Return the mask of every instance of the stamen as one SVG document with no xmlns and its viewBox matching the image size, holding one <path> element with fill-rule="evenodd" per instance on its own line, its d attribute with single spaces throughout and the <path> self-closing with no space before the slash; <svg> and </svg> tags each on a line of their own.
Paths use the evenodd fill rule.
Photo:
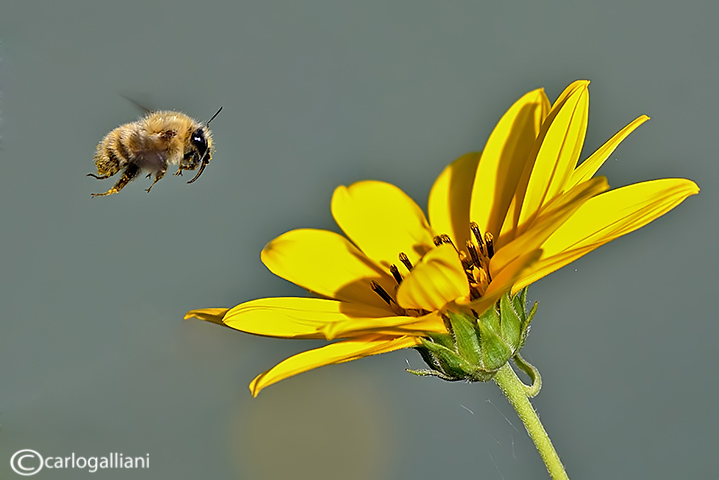
<svg viewBox="0 0 719 480">
<path fill-rule="evenodd" d="M 389 268 L 390 271 L 397 283 L 398 284 L 402 283 L 403 278 L 400 273 L 396 265 L 392 264 Z"/>
<path fill-rule="evenodd" d="M 413 267 L 408 257 L 405 253 L 400 253 L 399 255 L 399 259 L 404 266 L 409 270 L 411 271 Z"/>
<path fill-rule="evenodd" d="M 455 249 L 455 251 L 458 251 L 456 247 L 450 237 L 446 234 L 441 234 L 443 235 L 440 235 L 441 242 L 444 244 L 448 244 L 452 245 Z"/>
<path fill-rule="evenodd" d="M 470 222 L 470 228 L 477 242 L 480 251 L 484 253 L 484 242 L 482 237 L 481 232 L 476 222 Z"/>
<path fill-rule="evenodd" d="M 441 236 L 437 236 L 433 237 L 433 242 L 435 246 L 439 246 L 443 243 L 442 240 Z"/>
<path fill-rule="evenodd" d="M 474 244 L 470 240 L 466 240 L 466 247 L 470 254 L 472 261 L 472 262 L 477 268 L 481 268 L 481 266 L 480 259 L 478 254 L 477 249 Z"/>
<path fill-rule="evenodd" d="M 376 282 L 375 281 L 371 281 L 371 286 L 372 290 L 380 296 L 387 304 L 391 306 L 393 301 L 389 294 L 388 294 L 385 289 Z"/>
<path fill-rule="evenodd" d="M 467 271 L 471 270 L 473 267 L 472 261 L 468 258 L 466 254 L 462 251 L 463 252 L 458 252 L 458 255 L 460 260 L 462 264 L 463 269 Z"/>
<path fill-rule="evenodd" d="M 486 232 L 485 235 L 485 240 L 487 248 L 487 254 L 490 259 L 494 254 L 493 240 L 493 236 L 490 232 Z"/>
</svg>

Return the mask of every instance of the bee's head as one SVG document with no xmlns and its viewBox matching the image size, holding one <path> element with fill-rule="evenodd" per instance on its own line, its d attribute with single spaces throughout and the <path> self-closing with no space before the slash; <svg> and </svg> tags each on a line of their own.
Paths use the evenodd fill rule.
<svg viewBox="0 0 719 480">
<path fill-rule="evenodd" d="M 197 179 L 202 170 L 211 158 L 212 154 L 211 150 L 212 146 L 211 137 L 209 131 L 206 126 L 200 126 L 191 132 L 186 145 L 182 164 L 185 168 L 194 169 L 201 167 L 200 171 L 190 183 Z"/>
<path fill-rule="evenodd" d="M 211 157 L 211 153 L 209 149 L 211 145 L 211 140 L 209 136 L 209 132 L 206 126 L 198 128 L 192 132 L 190 139 L 191 150 L 195 150 L 199 159 L 201 159 L 207 155 L 207 161 L 209 161 Z"/>
<path fill-rule="evenodd" d="M 191 148 L 185 153 L 185 159 L 193 165 L 200 162 L 200 169 L 194 178 L 186 183 L 190 184 L 198 179 L 211 159 L 212 149 L 212 142 L 210 132 L 208 126 L 211 121 L 218 115 L 222 108 L 222 106 L 206 124 L 197 128 L 191 133 L 190 140 L 190 144 Z"/>
</svg>

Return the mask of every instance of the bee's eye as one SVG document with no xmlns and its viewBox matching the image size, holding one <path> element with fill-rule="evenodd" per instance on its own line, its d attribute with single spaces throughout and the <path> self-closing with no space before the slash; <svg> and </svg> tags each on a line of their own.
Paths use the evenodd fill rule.
<svg viewBox="0 0 719 480">
<path fill-rule="evenodd" d="M 190 140 L 192 144 L 197 150 L 200 156 L 204 156 L 208 149 L 207 141 L 205 137 L 204 133 L 200 128 L 192 133 Z"/>
<path fill-rule="evenodd" d="M 204 133 L 202 129 L 198 129 L 193 132 L 192 133 L 191 138 L 191 142 L 197 146 L 201 146 L 206 145 L 207 142 Z"/>
</svg>

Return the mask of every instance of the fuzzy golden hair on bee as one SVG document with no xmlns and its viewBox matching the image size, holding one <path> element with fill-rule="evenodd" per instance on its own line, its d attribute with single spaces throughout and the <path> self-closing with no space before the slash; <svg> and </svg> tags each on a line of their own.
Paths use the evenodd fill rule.
<svg viewBox="0 0 719 480">
<path fill-rule="evenodd" d="M 101 180 L 109 178 L 122 171 L 122 175 L 115 185 L 104 193 L 92 193 L 93 197 L 111 195 L 117 193 L 142 172 L 147 172 L 147 177 L 155 177 L 147 192 L 165 175 L 169 167 L 176 165 L 178 168 L 174 175 L 182 175 L 183 170 L 198 171 L 194 178 L 186 183 L 190 184 L 197 180 L 202 173 L 212 157 L 214 147 L 211 132 L 208 127 L 209 123 L 221 112 L 222 106 L 207 122 L 203 124 L 181 112 L 171 111 L 160 111 L 150 112 L 140 120 L 122 125 L 109 132 L 98 144 L 95 159 L 97 174 L 90 173 L 87 175 Z"/>
</svg>

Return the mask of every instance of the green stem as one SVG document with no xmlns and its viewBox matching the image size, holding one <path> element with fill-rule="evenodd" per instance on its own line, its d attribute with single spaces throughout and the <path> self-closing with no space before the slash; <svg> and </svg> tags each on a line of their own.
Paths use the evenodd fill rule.
<svg viewBox="0 0 719 480">
<path fill-rule="evenodd" d="M 501 367 L 493 378 L 516 411 L 533 441 L 543 460 L 551 477 L 555 480 L 563 479 L 569 480 L 565 470 L 547 434 L 527 396 L 525 386 L 508 363 Z"/>
</svg>

